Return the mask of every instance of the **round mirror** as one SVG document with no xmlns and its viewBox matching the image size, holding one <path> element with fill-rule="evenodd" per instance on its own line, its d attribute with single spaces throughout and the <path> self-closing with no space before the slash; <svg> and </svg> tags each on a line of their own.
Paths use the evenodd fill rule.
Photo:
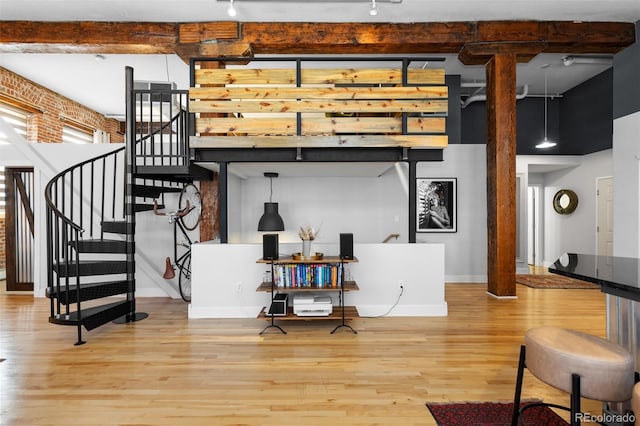
<svg viewBox="0 0 640 426">
<path fill-rule="evenodd" d="M 573 190 L 563 189 L 558 191 L 555 195 L 553 199 L 553 206 L 555 211 L 560 214 L 569 214 L 573 212 L 576 208 L 578 204 L 578 199 L 577 195 Z"/>
</svg>

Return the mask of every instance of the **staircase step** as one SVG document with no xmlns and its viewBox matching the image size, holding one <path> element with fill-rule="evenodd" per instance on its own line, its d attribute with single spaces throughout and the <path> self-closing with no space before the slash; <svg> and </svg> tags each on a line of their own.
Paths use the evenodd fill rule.
<svg viewBox="0 0 640 426">
<path fill-rule="evenodd" d="M 174 193 L 179 192 L 183 189 L 181 187 L 173 186 L 171 187 L 155 185 L 145 185 L 137 184 L 133 186 L 134 194 L 139 197 L 152 198 L 158 198 L 161 194 L 166 193 Z"/>
<path fill-rule="evenodd" d="M 103 221 L 101 224 L 103 232 L 122 234 L 134 234 L 135 232 L 132 225 L 131 226 L 124 221 Z"/>
<path fill-rule="evenodd" d="M 132 244 L 122 240 L 104 239 L 87 239 L 85 240 L 80 240 L 76 242 L 72 242 L 69 244 L 81 253 L 126 253 L 128 244 L 130 247 Z"/>
<path fill-rule="evenodd" d="M 135 204 L 134 205 L 134 211 L 136 212 L 140 212 L 151 211 L 155 208 L 153 204 L 145 204 L 137 203 Z M 158 204 L 158 209 L 161 210 L 165 208 L 165 204 Z"/>
<path fill-rule="evenodd" d="M 126 300 L 80 310 L 80 315 L 76 312 L 71 312 L 68 314 L 58 314 L 49 318 L 50 323 L 62 325 L 75 325 L 82 324 L 87 330 L 91 330 L 130 313 L 130 303 Z"/>
<path fill-rule="evenodd" d="M 126 294 L 129 290 L 129 281 L 125 280 L 111 281 L 80 284 L 80 301 L 92 300 L 122 294 Z M 59 290 L 55 287 L 49 287 L 46 291 L 46 297 L 51 298 L 56 298 L 64 305 L 78 302 L 78 293 L 76 285 L 70 285 L 67 287 L 61 286 Z"/>
<path fill-rule="evenodd" d="M 98 260 L 85 260 L 79 262 L 79 276 L 102 275 L 126 273 L 127 269 L 127 261 L 109 260 L 100 261 Z M 61 277 L 71 276 L 76 276 L 77 269 L 76 264 L 70 262 L 68 265 L 63 263 L 58 265 L 54 263 L 53 270 Z"/>
<path fill-rule="evenodd" d="M 136 177 L 143 178 L 168 181 L 169 182 L 190 182 L 196 180 L 212 180 L 213 176 L 213 171 L 194 164 L 186 166 L 136 166 Z"/>
</svg>

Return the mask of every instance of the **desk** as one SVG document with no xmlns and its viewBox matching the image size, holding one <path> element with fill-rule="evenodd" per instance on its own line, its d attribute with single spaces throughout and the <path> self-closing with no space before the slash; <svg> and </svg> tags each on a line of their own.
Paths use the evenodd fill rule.
<svg viewBox="0 0 640 426">
<path fill-rule="evenodd" d="M 606 308 L 607 334 L 608 339 L 626 348 L 634 355 L 636 371 L 640 371 L 639 344 L 637 333 L 640 328 L 640 259 L 632 258 L 576 254 L 570 253 L 562 256 L 549 267 L 550 272 L 594 283 L 601 286 L 601 291 L 607 294 Z"/>
<path fill-rule="evenodd" d="M 549 267 L 550 272 L 594 283 L 600 285 L 603 292 L 634 301 L 640 301 L 640 259 L 632 258 L 575 254 L 564 254 Z"/>
</svg>

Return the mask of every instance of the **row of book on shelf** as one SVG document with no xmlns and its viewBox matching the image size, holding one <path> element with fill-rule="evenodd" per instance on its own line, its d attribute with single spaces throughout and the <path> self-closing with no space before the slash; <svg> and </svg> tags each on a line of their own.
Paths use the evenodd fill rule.
<svg viewBox="0 0 640 426">
<path fill-rule="evenodd" d="M 337 287 L 341 285 L 342 273 L 343 264 L 281 264 L 279 265 L 274 265 L 273 276 L 275 286 L 281 288 L 295 288 L 314 287 L 318 288 L 331 287 Z"/>
</svg>

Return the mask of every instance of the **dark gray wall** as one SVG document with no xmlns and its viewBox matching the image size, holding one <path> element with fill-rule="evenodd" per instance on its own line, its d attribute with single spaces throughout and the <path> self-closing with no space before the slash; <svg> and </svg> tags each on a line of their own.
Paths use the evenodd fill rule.
<svg viewBox="0 0 640 426">
<path fill-rule="evenodd" d="M 461 115 L 460 92 L 461 79 L 460 75 L 446 75 L 445 82 L 448 87 L 448 111 L 446 123 L 446 133 L 448 136 L 448 144 L 461 144 Z"/>
<path fill-rule="evenodd" d="M 613 95 L 613 118 L 615 119 L 640 111 L 640 20 L 636 24 L 636 43 L 615 55 L 614 60 Z"/>
<path fill-rule="evenodd" d="M 611 68 L 566 92 L 562 98 L 560 112 L 560 139 L 562 143 L 561 153 L 583 155 L 611 148 L 613 135 L 613 69 Z"/>
<path fill-rule="evenodd" d="M 556 147 L 544 150 L 535 149 L 535 145 L 544 138 L 544 97 L 529 97 L 516 102 L 517 155 L 582 155 L 611 148 L 612 144 L 612 101 L 613 73 L 610 69 L 563 94 L 562 98 L 548 98 L 548 124 L 547 135 L 549 139 L 558 143 Z M 486 102 L 474 102 L 462 110 L 461 135 L 463 144 L 485 144 L 487 135 L 486 124 Z"/>
</svg>

